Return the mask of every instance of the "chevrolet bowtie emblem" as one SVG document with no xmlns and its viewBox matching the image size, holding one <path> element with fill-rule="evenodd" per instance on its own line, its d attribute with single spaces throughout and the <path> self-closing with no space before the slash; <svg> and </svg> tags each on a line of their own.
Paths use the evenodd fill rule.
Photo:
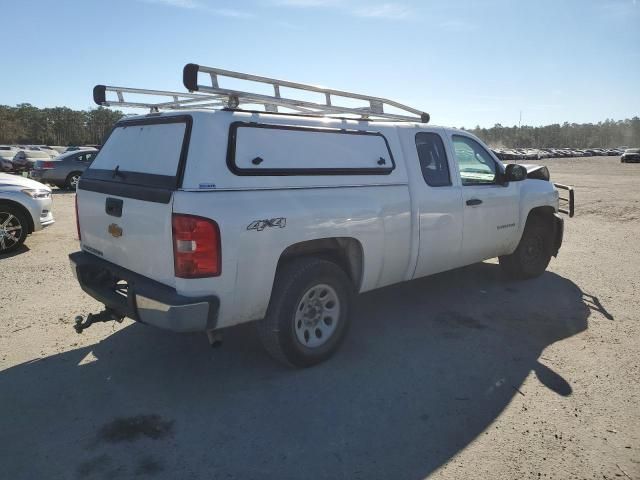
<svg viewBox="0 0 640 480">
<path fill-rule="evenodd" d="M 107 229 L 108 231 L 112 236 L 117 238 L 122 236 L 123 232 L 122 228 L 117 225 L 118 224 L 113 223 L 109 225 Z"/>
</svg>

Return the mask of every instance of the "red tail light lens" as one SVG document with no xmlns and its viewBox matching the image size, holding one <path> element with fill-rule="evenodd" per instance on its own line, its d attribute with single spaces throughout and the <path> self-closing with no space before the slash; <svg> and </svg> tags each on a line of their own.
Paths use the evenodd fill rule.
<svg viewBox="0 0 640 480">
<path fill-rule="evenodd" d="M 40 163 L 40 168 L 43 169 L 54 169 L 55 167 L 55 162 L 45 161 Z"/>
<path fill-rule="evenodd" d="M 191 215 L 173 214 L 172 221 L 175 277 L 183 278 L 198 278 L 219 276 L 221 272 L 221 245 L 219 228 L 217 223 L 210 219 Z"/>
<path fill-rule="evenodd" d="M 78 208 L 78 197 L 76 193 L 75 198 L 75 205 L 76 225 L 78 237 L 78 240 L 81 241 L 81 237 L 79 221 Z"/>
</svg>

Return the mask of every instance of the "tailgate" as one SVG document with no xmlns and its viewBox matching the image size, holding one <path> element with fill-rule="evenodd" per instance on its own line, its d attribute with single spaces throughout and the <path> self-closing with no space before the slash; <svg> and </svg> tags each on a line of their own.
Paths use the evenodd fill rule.
<svg viewBox="0 0 640 480">
<path fill-rule="evenodd" d="M 82 249 L 136 273 L 171 286 L 175 284 L 174 273 L 172 233 L 172 206 L 173 192 L 179 187 L 187 153 L 192 118 L 184 115 L 167 115 L 122 121 L 117 124 L 90 167 L 84 173 L 78 186 L 77 199 L 79 225 Z"/>
<path fill-rule="evenodd" d="M 82 249 L 115 264 L 152 279 L 173 286 L 174 284 L 174 270 L 171 220 L 172 208 L 171 203 L 159 203 L 79 189 L 77 193 L 78 197 L 78 214 Z M 120 217 L 113 214 L 121 211 Z"/>
</svg>

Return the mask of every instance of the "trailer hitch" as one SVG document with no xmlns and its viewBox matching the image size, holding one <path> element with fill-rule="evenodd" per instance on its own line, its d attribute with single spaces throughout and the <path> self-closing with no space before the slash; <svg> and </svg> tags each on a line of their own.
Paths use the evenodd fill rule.
<svg viewBox="0 0 640 480">
<path fill-rule="evenodd" d="M 104 310 L 96 314 L 91 314 L 87 315 L 86 319 L 80 315 L 75 317 L 74 329 L 78 334 L 82 333 L 85 329 L 89 328 L 93 324 L 102 322 L 115 321 L 119 323 L 123 321 L 124 316 L 117 313 L 113 310 L 109 308 L 105 308 Z"/>
</svg>

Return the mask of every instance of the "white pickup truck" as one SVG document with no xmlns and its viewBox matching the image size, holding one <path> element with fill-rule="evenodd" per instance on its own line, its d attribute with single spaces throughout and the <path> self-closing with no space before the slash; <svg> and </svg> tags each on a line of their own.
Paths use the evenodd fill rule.
<svg viewBox="0 0 640 480">
<path fill-rule="evenodd" d="M 77 214 L 81 251 L 69 255 L 73 270 L 84 291 L 107 306 L 101 314 L 76 319 L 78 332 L 94 322 L 127 317 L 168 330 L 210 332 L 255 319 L 266 350 L 277 359 L 294 366 L 308 366 L 326 359 L 337 349 L 347 331 L 354 294 L 495 258 L 511 277 L 529 278 L 541 275 L 562 244 L 563 220 L 559 213 L 559 192 L 549 180 L 547 168 L 502 164 L 481 141 L 464 131 L 427 125 L 424 116 L 413 119 L 383 114 L 371 100 L 371 118 L 333 118 L 320 107 L 313 113 L 299 115 L 241 110 L 239 103 L 259 103 L 255 96 L 197 84 L 197 75 L 207 67 L 186 66 L 185 86 L 196 94 L 155 105 L 173 110 L 120 120 L 81 179 L 77 191 Z M 231 108 L 219 110 L 183 109 L 190 103 L 208 104 L 215 95 L 225 98 Z M 93 93 L 99 105 L 125 104 L 121 91 L 117 101 L 108 101 L 105 94 L 118 88 L 99 86 Z M 268 109 L 281 100 L 281 96 L 269 97 Z M 234 73 L 212 69 L 217 75 Z"/>
</svg>

